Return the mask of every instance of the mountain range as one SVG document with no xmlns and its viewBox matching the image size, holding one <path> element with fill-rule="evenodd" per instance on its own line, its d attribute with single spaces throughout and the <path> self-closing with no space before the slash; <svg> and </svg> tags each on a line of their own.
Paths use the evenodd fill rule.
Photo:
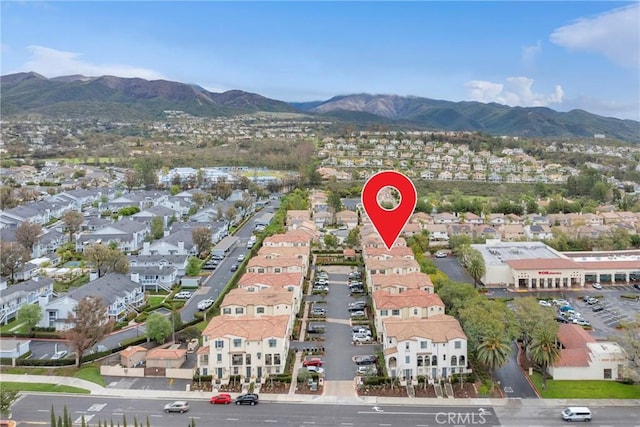
<svg viewBox="0 0 640 427">
<path fill-rule="evenodd" d="M 290 103 L 239 90 L 232 90 L 220 93 L 211 92 L 197 85 L 163 80 L 150 81 L 139 78 L 123 78 L 111 76 L 91 77 L 76 75 L 48 78 L 33 72 L 0 76 L 0 113 L 5 117 L 33 114 L 56 117 L 94 117 L 118 120 L 150 119 L 163 117 L 164 110 L 179 110 L 198 116 L 228 116 L 262 111 L 273 112 L 302 113 L 320 118 L 327 117 L 337 121 L 364 124 L 379 124 L 411 126 L 424 129 L 460 131 L 481 131 L 489 134 L 534 137 L 592 137 L 597 134 L 626 141 L 640 143 L 640 122 L 599 116 L 582 110 L 558 112 L 546 107 L 511 107 L 494 103 L 487 104 L 473 101 L 455 102 L 410 96 L 357 94 L 338 96 L 325 101 Z"/>
</svg>

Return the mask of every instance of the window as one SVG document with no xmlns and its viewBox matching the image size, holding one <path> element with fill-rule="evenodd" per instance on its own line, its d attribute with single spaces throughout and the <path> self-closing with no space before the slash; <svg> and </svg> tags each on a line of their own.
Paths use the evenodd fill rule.
<svg viewBox="0 0 640 427">
<path fill-rule="evenodd" d="M 259 351 L 257 354 L 257 359 L 260 360 L 262 355 L 261 351 L 260 353 Z"/>
<path fill-rule="evenodd" d="M 216 349 L 220 349 L 224 348 L 224 341 L 222 340 L 216 340 L 215 343 L 215 347 Z"/>
<path fill-rule="evenodd" d="M 245 356 L 245 365 L 251 365 L 251 354 L 247 353 Z"/>
<path fill-rule="evenodd" d="M 231 313 L 231 308 L 223 308 L 223 314 L 230 315 Z"/>
<path fill-rule="evenodd" d="M 418 309 L 416 308 L 413 309 L 413 314 L 416 315 L 418 315 Z"/>
<path fill-rule="evenodd" d="M 238 365 L 242 365 L 243 359 L 243 355 L 241 354 L 233 354 L 232 357 L 232 365 L 236 366 Z"/>
<path fill-rule="evenodd" d="M 432 366 L 436 366 L 438 365 L 437 356 L 435 355 L 433 355 L 431 359 L 433 360 L 431 360 L 431 364 Z"/>
<path fill-rule="evenodd" d="M 256 311 L 258 315 L 259 314 L 264 314 L 265 312 L 265 308 L 263 307 L 257 307 Z"/>
<path fill-rule="evenodd" d="M 612 369 L 608 368 L 609 369 L 604 369 L 604 379 L 611 379 L 612 377 Z"/>
<path fill-rule="evenodd" d="M 288 286 L 287 289 L 288 292 L 293 292 L 294 288 L 293 290 L 293 286 Z"/>
<path fill-rule="evenodd" d="M 451 359 L 451 366 L 456 366 L 457 364 L 457 356 L 452 356 Z"/>
<path fill-rule="evenodd" d="M 235 309 L 235 314 L 243 314 L 244 312 L 244 308 L 242 307 L 238 307 L 236 308 Z"/>
<path fill-rule="evenodd" d="M 271 365 L 272 363 L 272 354 L 265 354 L 265 365 Z"/>
<path fill-rule="evenodd" d="M 387 309 L 383 309 L 380 311 L 380 315 L 383 316 L 388 316 L 388 311 Z"/>
<path fill-rule="evenodd" d="M 393 309 L 392 311 L 392 315 L 395 316 L 399 316 L 400 314 L 400 310 L 398 309 Z"/>
<path fill-rule="evenodd" d="M 461 355 L 459 358 L 459 365 L 462 366 L 466 366 L 465 356 Z"/>
<path fill-rule="evenodd" d="M 282 269 L 278 267 L 275 267 L 274 269 L 274 273 L 281 273 L 281 271 Z"/>
<path fill-rule="evenodd" d="M 425 367 L 426 366 L 430 366 L 430 358 L 427 354 L 427 356 L 424 356 Z"/>
<path fill-rule="evenodd" d="M 269 339 L 268 344 L 270 348 L 275 348 L 277 344 L 277 340 L 275 339 Z"/>
<path fill-rule="evenodd" d="M 254 287 L 250 287 L 246 290 L 248 290 L 248 292 L 255 292 L 255 288 Z"/>
<path fill-rule="evenodd" d="M 222 355 L 223 354 L 219 353 L 215 356 L 217 356 L 216 359 L 217 362 L 220 363 L 222 362 Z"/>
<path fill-rule="evenodd" d="M 443 354 L 443 361 L 446 361 L 446 354 Z"/>
<path fill-rule="evenodd" d="M 422 356 L 417 356 L 417 365 L 418 367 L 422 367 L 424 364 L 424 357 Z"/>
<path fill-rule="evenodd" d="M 427 349 L 428 347 L 429 342 L 427 341 L 421 341 L 420 344 L 420 348 L 423 349 Z"/>
<path fill-rule="evenodd" d="M 233 346 L 237 348 L 237 347 L 241 347 L 242 343 L 242 340 L 240 339 L 234 339 L 233 342 Z"/>
<path fill-rule="evenodd" d="M 280 354 L 274 354 L 274 365 L 280 365 L 281 363 L 281 359 Z"/>
<path fill-rule="evenodd" d="M 410 364 L 411 360 L 411 358 L 408 354 L 406 357 L 405 355 L 405 362 L 406 364 Z"/>
<path fill-rule="evenodd" d="M 461 347 L 461 341 L 455 341 L 454 344 L 454 348 L 456 349 L 460 349 Z"/>
</svg>

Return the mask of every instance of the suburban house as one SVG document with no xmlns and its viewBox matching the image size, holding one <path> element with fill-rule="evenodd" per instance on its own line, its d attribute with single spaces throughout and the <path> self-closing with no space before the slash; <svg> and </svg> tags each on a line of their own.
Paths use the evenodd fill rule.
<svg viewBox="0 0 640 427">
<path fill-rule="evenodd" d="M 355 228 L 358 224 L 358 215 L 356 212 L 349 210 L 342 210 L 336 214 L 336 224 L 339 226 L 345 226 L 349 228 Z"/>
<path fill-rule="evenodd" d="M 160 267 L 164 268 L 169 267 L 176 267 L 178 276 L 184 276 L 188 261 L 189 256 L 187 254 L 175 255 L 161 255 L 157 254 L 155 255 L 132 255 L 128 256 L 131 268 L 136 267 Z"/>
<path fill-rule="evenodd" d="M 286 220 L 285 224 L 288 225 L 295 221 L 306 220 L 310 221 L 311 219 L 311 212 L 308 210 L 288 210 L 286 214 Z"/>
<path fill-rule="evenodd" d="M 502 228 L 502 241 L 521 241 L 526 239 L 526 234 L 523 225 L 518 223 L 512 224 L 505 224 Z"/>
<path fill-rule="evenodd" d="M 363 248 L 363 257 L 367 259 L 372 258 L 381 259 L 379 260 L 397 258 L 415 259 L 414 253 L 411 248 L 404 246 L 401 247 L 393 247 L 389 250 L 385 248 L 373 247 Z"/>
<path fill-rule="evenodd" d="M 248 272 L 241 277 L 238 283 L 239 288 L 247 289 L 250 292 L 256 292 L 265 289 L 283 289 L 292 292 L 300 301 L 302 289 L 302 284 L 305 276 L 301 273 L 282 273 L 276 274 L 272 273 L 266 274 Z"/>
<path fill-rule="evenodd" d="M 403 275 L 420 271 L 420 266 L 414 259 L 396 258 L 385 260 L 381 260 L 374 258 L 369 258 L 365 260 L 365 266 L 368 282 L 368 283 L 372 283 L 372 277 L 376 275 L 387 275 L 391 274 L 398 275 Z"/>
<path fill-rule="evenodd" d="M 161 289 L 170 292 L 173 285 L 177 283 L 179 278 L 177 268 L 173 266 L 156 265 L 158 266 L 131 266 L 130 268 L 131 280 L 142 285 L 144 291 L 157 291 Z"/>
<path fill-rule="evenodd" d="M 558 333 L 558 340 L 561 347 L 559 360 L 547 369 L 549 373 L 555 380 L 615 380 L 623 377 L 623 367 L 628 364 L 628 358 L 626 352 L 621 346 L 614 342 L 597 341 L 585 330 L 581 326 L 573 324 L 561 324 Z"/>
<path fill-rule="evenodd" d="M 265 238 L 263 242 L 263 246 L 303 246 L 310 247 L 311 241 L 311 236 L 307 233 L 301 230 L 294 231 L 288 231 L 283 234 L 276 234 L 272 236 Z"/>
<path fill-rule="evenodd" d="M 222 315 L 227 315 L 236 317 L 245 315 L 254 317 L 275 316 L 280 316 L 284 315 L 289 316 L 290 320 L 287 328 L 291 329 L 295 318 L 294 314 L 297 313 L 298 301 L 294 293 L 282 289 L 264 290 L 257 292 L 253 292 L 246 289 L 237 288 L 230 291 L 225 297 L 220 306 L 220 311 Z"/>
<path fill-rule="evenodd" d="M 249 273 L 302 273 L 302 274 L 306 273 L 306 269 L 301 259 L 296 257 L 296 258 L 289 257 L 285 258 L 268 258 L 253 257 L 249 261 L 245 270 Z"/>
<path fill-rule="evenodd" d="M 211 375 L 218 380 L 228 379 L 229 375 L 240 375 L 244 378 L 258 381 L 271 374 L 283 373 L 289 348 L 289 339 L 291 332 L 288 326 L 291 318 L 287 315 L 258 317 L 244 316 L 236 317 L 224 315 L 213 317 L 203 332 L 203 345 L 198 351 L 197 367 L 203 375 Z"/>
<path fill-rule="evenodd" d="M 381 275 L 377 274 L 372 276 L 372 281 L 368 283 L 372 292 L 381 291 L 381 290 L 390 293 L 402 293 L 412 289 L 419 289 L 429 293 L 434 293 L 434 286 L 429 275 L 421 272 L 413 272 L 415 273 L 403 274 L 397 274 Z"/>
<path fill-rule="evenodd" d="M 470 372 L 467 368 L 467 338 L 459 323 L 454 317 L 442 314 L 424 319 L 399 320 L 393 319 L 384 320 L 382 329 L 383 351 L 387 371 L 391 377 L 398 377 L 402 380 L 409 381 L 416 381 L 418 376 L 426 376 L 430 382 L 448 378 L 453 374 Z"/>
<path fill-rule="evenodd" d="M 315 212 L 313 216 L 313 222 L 317 228 L 322 228 L 326 226 L 331 225 L 333 222 L 333 216 L 331 212 L 325 211 L 318 211 L 320 212 Z"/>
<path fill-rule="evenodd" d="M 373 308 L 375 315 L 375 321 L 376 331 L 382 331 L 382 322 L 388 319 L 398 319 L 402 320 L 427 318 L 439 315 L 445 314 L 445 308 L 444 304 L 438 295 L 419 289 L 410 289 L 405 292 L 399 293 L 391 293 L 384 290 L 377 291 L 372 294 Z"/>
<path fill-rule="evenodd" d="M 532 224 L 533 225 L 525 225 L 524 228 L 525 234 L 527 239 L 532 240 L 549 240 L 553 238 L 553 234 L 549 225 L 543 224 L 536 225 Z"/>
<path fill-rule="evenodd" d="M 435 224 L 425 224 L 423 228 L 424 230 L 428 231 L 429 235 L 429 241 L 448 241 L 449 239 L 447 225 L 452 223 L 437 223 Z"/>
<path fill-rule="evenodd" d="M 0 289 L 0 323 L 6 324 L 11 320 L 15 318 L 18 310 L 23 306 L 27 304 L 39 304 L 43 306 L 49 302 L 53 296 L 53 280 L 45 277 L 34 277 L 33 279 L 6 287 L 6 282 L 2 282 L 2 287 Z"/>
<path fill-rule="evenodd" d="M 298 259 L 303 267 L 304 271 L 308 268 L 309 262 L 309 249 L 305 247 L 266 247 L 262 246 L 255 256 L 267 259 L 275 259 L 294 258 Z"/>
<path fill-rule="evenodd" d="M 99 243 L 106 245 L 112 242 L 116 243 L 119 250 L 125 253 L 133 252 L 141 249 L 146 238 L 150 230 L 149 224 L 137 222 L 127 218 L 107 225 L 93 232 L 82 232 L 76 239 L 76 250 L 80 252 L 84 250 L 88 245 Z"/>
<path fill-rule="evenodd" d="M 72 326 L 68 321 L 73 311 L 79 302 L 85 298 L 100 296 L 106 308 L 105 313 L 105 320 L 119 321 L 125 317 L 127 313 L 144 304 L 144 293 L 140 284 L 133 281 L 126 275 L 117 273 L 112 273 L 96 279 L 53 300 L 43 306 L 43 317 L 38 326 L 43 327 L 54 327 L 58 330 L 65 330 Z"/>
</svg>

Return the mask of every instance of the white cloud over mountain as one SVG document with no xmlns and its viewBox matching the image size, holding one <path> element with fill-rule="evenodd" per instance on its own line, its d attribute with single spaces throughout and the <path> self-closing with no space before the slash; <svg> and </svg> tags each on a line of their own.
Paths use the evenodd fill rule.
<svg viewBox="0 0 640 427">
<path fill-rule="evenodd" d="M 615 9 L 590 18 L 580 18 L 575 22 L 555 29 L 550 36 L 550 41 L 569 50 L 590 52 L 604 55 L 613 62 L 623 66 L 640 67 L 640 4 L 636 3 L 630 6 Z"/>
<path fill-rule="evenodd" d="M 117 64 L 93 64 L 82 59 L 80 53 L 62 51 L 42 46 L 33 45 L 28 47 L 32 57 L 22 66 L 23 71 L 35 71 L 47 77 L 51 77 L 80 74 L 88 76 L 94 76 L 111 75 L 121 77 L 138 77 L 151 80 L 166 78 L 160 73 L 150 69 Z"/>
<path fill-rule="evenodd" d="M 546 106 L 563 103 L 564 91 L 560 85 L 556 85 L 553 93 L 548 94 L 534 93 L 532 87 L 534 80 L 526 77 L 508 77 L 505 84 L 478 80 L 470 81 L 465 84 L 468 94 L 469 99 L 476 101 L 488 103 L 493 102 L 511 106 L 533 107 Z"/>
</svg>

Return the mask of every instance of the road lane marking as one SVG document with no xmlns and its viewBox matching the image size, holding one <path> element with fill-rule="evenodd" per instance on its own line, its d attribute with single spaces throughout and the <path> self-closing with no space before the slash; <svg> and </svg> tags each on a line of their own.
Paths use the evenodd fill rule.
<svg viewBox="0 0 640 427">
<path fill-rule="evenodd" d="M 236 418 L 228 418 L 225 420 L 230 421 L 237 421 L 240 419 Z"/>
<path fill-rule="evenodd" d="M 269 423 L 276 423 L 279 421 L 275 420 L 264 420 L 264 422 Z"/>
</svg>

